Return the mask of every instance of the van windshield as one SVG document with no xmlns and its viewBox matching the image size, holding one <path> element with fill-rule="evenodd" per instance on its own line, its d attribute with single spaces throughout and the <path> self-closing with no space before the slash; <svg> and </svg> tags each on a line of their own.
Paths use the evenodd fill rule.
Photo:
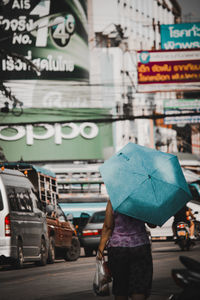
<svg viewBox="0 0 200 300">
<path fill-rule="evenodd" d="M 1 190 L 0 191 L 0 211 L 3 210 L 3 202 Z"/>
</svg>

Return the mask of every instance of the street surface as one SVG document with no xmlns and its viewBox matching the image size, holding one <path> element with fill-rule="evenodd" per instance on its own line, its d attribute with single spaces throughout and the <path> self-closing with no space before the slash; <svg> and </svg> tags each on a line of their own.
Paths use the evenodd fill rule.
<svg viewBox="0 0 200 300">
<path fill-rule="evenodd" d="M 43 267 L 38 267 L 33 264 L 26 264 L 22 270 L 16 270 L 8 266 L 0 267 L 0 300 L 7 300 L 71 300 L 99 300 L 103 297 L 95 297 L 92 291 L 92 284 L 95 268 L 95 256 L 87 258 L 84 255 L 83 249 L 81 252 L 81 256 L 76 262 L 66 262 L 63 260 L 59 260 L 54 264 Z M 172 268 L 178 268 L 182 266 L 178 259 L 179 255 L 185 255 L 200 260 L 200 241 L 190 252 L 181 252 L 174 242 L 153 242 L 152 248 L 154 268 L 154 276 L 152 294 L 149 300 L 165 300 L 173 292 L 180 290 L 173 281 L 170 273 Z M 102 298 L 106 300 L 115 299 L 111 296 Z"/>
</svg>

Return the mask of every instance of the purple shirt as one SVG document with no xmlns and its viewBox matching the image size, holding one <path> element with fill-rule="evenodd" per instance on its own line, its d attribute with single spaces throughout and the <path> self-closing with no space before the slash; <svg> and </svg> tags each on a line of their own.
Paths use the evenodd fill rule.
<svg viewBox="0 0 200 300">
<path fill-rule="evenodd" d="M 115 225 L 113 231 L 108 243 L 108 247 L 134 247 L 139 246 L 150 243 L 148 235 L 145 227 L 145 223 L 144 222 L 129 216 L 115 212 L 114 213 L 114 219 Z"/>
</svg>

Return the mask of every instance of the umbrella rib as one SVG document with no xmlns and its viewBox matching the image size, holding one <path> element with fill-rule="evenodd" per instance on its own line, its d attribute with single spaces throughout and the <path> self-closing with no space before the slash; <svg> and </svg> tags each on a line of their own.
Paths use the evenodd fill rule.
<svg viewBox="0 0 200 300">
<path fill-rule="evenodd" d="M 142 183 L 141 181 L 141 185 L 144 183 L 146 182 L 144 181 L 151 180 L 152 190 L 153 188 L 154 195 L 156 199 L 157 201 L 157 199 L 154 186 L 153 187 L 153 183 L 151 179 L 152 178 L 147 177 L 149 178 L 146 178 Z"/>
<path fill-rule="evenodd" d="M 182 187 L 177 185 L 173 183 L 167 182 L 170 184 L 180 189 L 186 193 L 187 193 Z M 152 175 L 153 174 L 158 170 L 160 169 L 158 168 L 154 169 L 155 170 L 151 173 L 151 177 Z M 158 178 L 155 178 L 155 179 L 160 181 L 164 183 L 166 183 L 166 181 L 164 181 Z M 170 160 L 175 159 L 173 158 L 177 156 L 173 156 L 167 159 Z"/>
<path fill-rule="evenodd" d="M 159 166 L 158 168 L 154 169 L 152 173 L 151 172 L 151 176 L 153 174 L 158 170 L 159 170 Z M 169 160 L 174 159 L 174 157 L 171 157 L 166 160 Z"/>
<path fill-rule="evenodd" d="M 179 189 L 180 189 L 186 193 L 187 193 L 182 187 L 177 185 L 173 183 L 167 182 L 167 183 L 176 187 Z M 166 181 L 164 181 L 161 179 L 153 177 L 155 179 L 162 182 L 162 183 L 166 183 Z"/>
<path fill-rule="evenodd" d="M 154 189 L 153 183 L 151 179 L 152 178 L 147 177 L 149 178 L 146 178 L 142 183 L 141 181 L 141 185 L 144 183 L 146 182 L 144 181 L 151 180 L 152 189 L 156 200 L 157 200 L 157 197 L 155 191 L 155 187 Z"/>
<path fill-rule="evenodd" d="M 132 171 L 132 174 L 138 174 L 136 175 L 146 176 L 146 174 L 136 172 Z"/>
<path fill-rule="evenodd" d="M 157 202 L 157 198 L 154 186 L 152 180 L 151 181 L 152 189 L 156 200 Z"/>
</svg>

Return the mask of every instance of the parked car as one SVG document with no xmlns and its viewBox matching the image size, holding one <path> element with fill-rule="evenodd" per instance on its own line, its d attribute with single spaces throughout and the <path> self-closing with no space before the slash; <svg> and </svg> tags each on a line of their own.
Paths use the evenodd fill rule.
<svg viewBox="0 0 200 300">
<path fill-rule="evenodd" d="M 48 236 L 46 218 L 45 214 L 42 209 L 41 203 L 35 194 L 33 185 L 31 183 L 22 173 L 16 170 L 11 170 L 2 168 L 0 171 L 0 264 L 9 263 L 13 263 L 18 267 L 22 267 L 24 262 L 32 261 L 40 265 L 45 265 L 47 260 Z"/>
<path fill-rule="evenodd" d="M 48 263 L 54 263 L 56 258 L 63 258 L 68 261 L 74 261 L 78 259 L 80 255 L 80 243 L 75 233 L 73 225 L 67 220 L 65 215 L 58 203 L 55 207 L 51 206 L 47 206 L 47 218 L 48 230 L 49 240 L 48 259 Z"/>
<path fill-rule="evenodd" d="M 85 254 L 87 256 L 92 256 L 94 250 L 97 251 L 100 240 L 100 238 L 104 221 L 105 215 L 105 210 L 101 211 L 100 211 L 93 213 L 94 214 L 90 217 L 89 217 L 88 221 L 84 227 L 79 232 L 79 238 L 81 246 L 82 247 L 84 248 Z"/>
<path fill-rule="evenodd" d="M 28 182 L 33 185 L 34 189 L 35 196 L 38 200 L 41 209 L 44 213 L 47 225 L 48 241 L 48 249 L 47 247 L 48 258 L 47 263 L 54 263 L 56 258 L 63 258 L 68 261 L 72 261 L 77 260 L 80 256 L 80 243 L 73 225 L 66 218 L 64 213 L 58 203 L 58 190 L 57 186 L 56 175 L 51 171 L 38 166 L 26 163 L 4 163 L 3 165 L 12 170 L 16 170 L 20 171 L 20 174 L 25 177 Z M 23 175 L 25 173 L 26 177 Z"/>
</svg>

